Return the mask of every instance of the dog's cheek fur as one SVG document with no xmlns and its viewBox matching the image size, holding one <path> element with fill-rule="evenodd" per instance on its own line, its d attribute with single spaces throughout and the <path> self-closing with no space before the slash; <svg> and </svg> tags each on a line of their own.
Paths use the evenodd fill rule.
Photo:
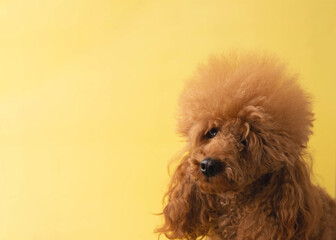
<svg viewBox="0 0 336 240">
<path fill-rule="evenodd" d="M 209 231 L 211 227 L 211 220 L 215 219 L 216 210 L 218 207 L 218 203 L 215 196 L 211 196 L 201 193 L 196 183 L 188 173 L 188 160 L 189 156 L 186 156 L 178 167 L 173 176 L 170 184 L 170 188 L 164 196 L 169 200 L 162 213 L 165 220 L 164 224 L 155 231 L 161 234 L 165 234 L 166 237 L 170 239 L 182 238 L 191 239 L 195 239 L 200 236 L 205 236 Z"/>
<path fill-rule="evenodd" d="M 248 168 L 246 168 L 248 172 L 254 172 L 255 178 L 257 178 L 270 171 L 274 171 L 281 168 L 286 164 L 291 164 L 288 158 L 289 155 L 298 155 L 298 149 L 301 147 L 293 148 L 293 145 L 297 145 L 289 137 L 285 130 L 281 130 L 279 126 L 273 120 L 271 116 L 265 112 L 262 107 L 247 106 L 237 114 L 249 125 L 250 130 L 248 137 L 248 153 L 246 158 L 252 161 L 247 161 Z"/>
</svg>

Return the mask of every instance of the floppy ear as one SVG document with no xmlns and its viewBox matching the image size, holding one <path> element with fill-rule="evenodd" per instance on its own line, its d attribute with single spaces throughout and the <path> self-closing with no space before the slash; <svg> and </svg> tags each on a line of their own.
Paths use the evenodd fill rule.
<svg viewBox="0 0 336 240">
<path fill-rule="evenodd" d="M 253 153 L 254 159 L 259 159 L 263 161 L 257 164 L 259 169 L 264 168 L 264 173 L 268 176 L 267 185 L 264 189 L 266 195 L 262 197 L 268 201 L 259 201 L 260 206 L 256 207 L 254 213 L 250 217 L 257 219 L 264 219 L 265 223 L 275 221 L 267 231 L 269 235 L 266 239 L 285 239 L 308 239 L 316 224 L 320 216 L 321 202 L 319 194 L 312 185 L 310 177 L 311 172 L 309 167 L 304 158 L 304 151 L 298 147 L 288 133 L 277 126 L 263 110 L 261 107 L 248 106 L 240 112 L 241 116 L 245 116 L 246 120 L 251 126 L 252 130 L 256 133 L 251 134 L 250 143 L 253 147 L 249 150 Z M 254 235 L 261 234 L 262 229 L 259 232 L 254 230 Z M 265 209 L 261 214 L 258 209 Z M 251 224 L 254 219 L 250 219 Z M 254 229 L 258 229 L 255 224 Z"/>
<path fill-rule="evenodd" d="M 188 161 L 189 157 L 187 154 L 183 159 L 182 163 L 177 168 L 172 178 L 169 189 L 165 195 L 168 200 L 168 202 L 164 209 L 162 214 L 164 215 L 165 221 L 164 225 L 157 229 L 156 232 L 163 233 L 169 239 L 183 238 L 190 239 L 195 239 L 200 236 L 205 236 L 209 230 L 210 224 L 209 203 L 206 195 L 200 192 L 197 185 L 188 172 Z"/>
<path fill-rule="evenodd" d="M 255 207 L 250 209 L 250 213 L 244 220 L 243 226 L 245 227 L 244 232 L 244 239 L 297 239 L 308 240 L 312 237 L 311 233 L 314 231 L 321 216 L 321 200 L 318 191 L 311 186 L 311 182 L 307 181 L 309 177 L 309 173 L 304 162 L 298 160 L 294 162 L 295 167 L 290 166 L 286 166 L 274 172 L 265 175 L 264 179 L 268 183 L 264 188 L 264 193 L 259 196 L 259 200 L 255 202 Z"/>
<path fill-rule="evenodd" d="M 255 124 L 265 126 L 263 125 L 271 123 L 273 122 L 269 121 L 271 119 L 270 115 L 267 114 L 261 106 L 256 106 L 251 105 L 247 106 L 240 111 L 239 111 L 237 116 L 246 122 L 247 122 L 252 125 L 256 125 Z"/>
<path fill-rule="evenodd" d="M 277 173 L 273 173 L 271 184 L 274 188 L 272 199 L 275 217 L 279 220 L 279 227 L 278 232 L 281 232 L 281 236 L 287 236 L 287 239 L 308 239 L 315 226 L 320 217 L 321 213 L 319 210 L 321 205 L 321 202 L 319 194 L 312 186 L 310 179 L 310 172 L 309 172 L 305 162 L 301 159 L 297 159 L 294 164 L 294 166 L 287 166 L 281 169 Z"/>
</svg>

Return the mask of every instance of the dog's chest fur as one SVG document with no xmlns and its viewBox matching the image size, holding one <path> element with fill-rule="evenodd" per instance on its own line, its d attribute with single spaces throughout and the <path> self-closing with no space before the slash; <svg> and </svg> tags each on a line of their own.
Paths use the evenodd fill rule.
<svg viewBox="0 0 336 240">
<path fill-rule="evenodd" d="M 233 195 L 234 196 L 226 196 L 220 200 L 220 209 L 221 209 L 218 213 L 218 220 L 217 220 L 210 239 L 224 239 L 233 240 L 237 239 L 237 233 L 239 229 L 241 222 L 245 215 L 245 211 L 246 206 L 242 206 L 241 201 L 238 197 Z"/>
<path fill-rule="evenodd" d="M 212 234 L 210 234 L 212 240 L 222 239 L 229 240 L 239 240 L 244 239 L 249 236 L 245 234 L 250 230 L 247 230 L 259 220 L 254 218 L 256 212 L 252 210 L 258 209 L 268 216 L 272 215 L 272 211 L 271 207 L 267 201 L 259 199 L 257 201 L 256 198 L 261 198 L 255 193 L 259 193 L 260 191 L 259 187 L 253 186 L 249 186 L 247 191 L 243 193 L 222 196 L 219 201 L 219 205 L 220 204 L 216 222 Z M 255 207 L 256 202 L 263 202 L 262 206 Z M 271 218 L 268 219 L 272 222 Z"/>
</svg>

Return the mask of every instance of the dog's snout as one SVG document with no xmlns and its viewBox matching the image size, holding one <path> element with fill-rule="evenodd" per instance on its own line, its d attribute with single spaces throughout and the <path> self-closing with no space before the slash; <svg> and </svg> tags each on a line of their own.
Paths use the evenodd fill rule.
<svg viewBox="0 0 336 240">
<path fill-rule="evenodd" d="M 222 170 L 222 165 L 220 161 L 214 159 L 208 158 L 207 158 L 203 160 L 200 165 L 200 169 L 203 174 L 208 177 L 212 177 L 214 176 Z"/>
</svg>

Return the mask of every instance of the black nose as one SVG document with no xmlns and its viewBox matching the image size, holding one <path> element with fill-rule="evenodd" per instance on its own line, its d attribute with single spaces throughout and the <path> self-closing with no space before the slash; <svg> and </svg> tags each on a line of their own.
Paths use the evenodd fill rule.
<svg viewBox="0 0 336 240">
<path fill-rule="evenodd" d="M 214 176 L 222 170 L 222 165 L 220 161 L 209 158 L 207 158 L 203 160 L 200 165 L 200 168 L 203 174 L 208 177 L 212 177 Z"/>
</svg>

